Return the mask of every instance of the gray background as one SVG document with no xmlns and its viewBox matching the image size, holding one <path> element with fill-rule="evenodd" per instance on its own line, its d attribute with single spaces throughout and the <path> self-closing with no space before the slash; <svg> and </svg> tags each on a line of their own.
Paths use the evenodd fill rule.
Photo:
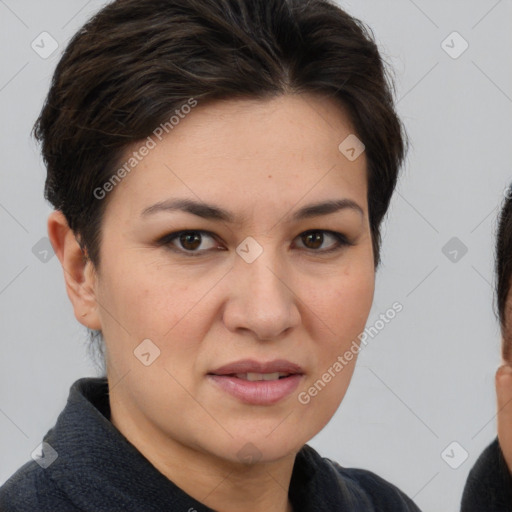
<svg viewBox="0 0 512 512">
<path fill-rule="evenodd" d="M 341 3 L 348 11 L 370 25 L 388 62 L 395 68 L 399 111 L 413 144 L 384 229 L 383 263 L 378 273 L 376 295 L 369 326 L 397 300 L 405 309 L 363 349 L 349 392 L 334 419 L 311 443 L 321 453 L 347 466 L 369 468 L 402 488 L 427 512 L 456 511 L 466 476 L 479 453 L 496 436 L 494 374 L 499 363 L 500 337 L 492 307 L 493 293 L 492 259 L 497 210 L 512 175 L 512 0 L 433 1 L 419 0 L 356 0 Z M 40 109 L 61 51 L 73 33 L 105 2 L 78 0 L 0 0 L 0 102 L 2 117 L 0 140 L 1 169 L 0 222 L 3 242 L 0 254 L 0 305 L 3 333 L 0 373 L 0 485 L 26 461 L 65 405 L 70 385 L 80 377 L 97 375 L 85 349 L 85 330 L 74 319 L 56 256 L 43 263 L 31 250 L 46 234 L 46 219 L 50 209 L 43 198 L 45 170 L 29 132 Z M 30 46 L 42 31 L 48 31 L 60 46 L 56 52 L 44 60 Z M 455 30 L 469 43 L 469 48 L 456 59 L 447 54 L 440 44 Z M 441 249 L 455 236 L 469 251 L 454 262 Z M 453 470 L 440 455 L 453 440 L 461 445 L 448 453 Z M 452 54 L 462 48 L 460 39 L 448 38 Z M 470 454 L 462 463 L 462 448 Z"/>
</svg>

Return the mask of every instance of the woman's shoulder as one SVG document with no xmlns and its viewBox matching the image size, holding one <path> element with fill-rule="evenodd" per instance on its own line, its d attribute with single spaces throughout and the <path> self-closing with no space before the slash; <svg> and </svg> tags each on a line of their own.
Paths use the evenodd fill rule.
<svg viewBox="0 0 512 512">
<path fill-rule="evenodd" d="M 510 512 L 512 505 L 512 479 L 505 461 L 497 437 L 480 455 L 470 472 L 465 485 L 461 505 L 461 512 L 478 512 L 482 510 L 492 510 L 496 512 Z"/>
<path fill-rule="evenodd" d="M 45 469 L 33 460 L 30 460 L 18 469 L 0 488 L 0 510 L 3 512 L 30 512 L 34 511 L 43 512 L 70 512 L 77 510 L 55 483 L 49 476 Z"/>
<path fill-rule="evenodd" d="M 363 499 L 369 500 L 374 507 L 376 511 L 411 512 L 419 512 L 419 509 L 413 501 L 403 492 L 397 487 L 383 478 L 368 470 L 353 468 L 344 468 L 334 461 L 326 458 L 326 462 L 331 465 L 341 479 L 354 495 L 358 495 Z"/>
<path fill-rule="evenodd" d="M 355 468 L 346 468 L 331 459 L 323 457 L 307 444 L 299 453 L 299 464 L 310 468 L 310 471 L 303 471 L 301 476 L 295 476 L 302 479 L 306 487 L 314 488 L 319 495 L 315 499 L 329 500 L 326 510 L 331 506 L 338 506 L 342 505 L 348 510 L 366 512 L 419 512 L 420 510 L 411 499 L 394 485 L 372 472 L 367 470 Z"/>
<path fill-rule="evenodd" d="M 34 511 L 43 512 L 71 512 L 80 509 L 69 499 L 69 494 L 60 488 L 58 478 L 54 477 L 54 462 L 61 460 L 63 454 L 73 457 L 74 451 L 67 449 L 74 446 L 77 442 L 82 443 L 85 439 L 79 435 L 67 435 L 68 431 L 73 431 L 73 424 L 80 425 L 90 416 L 93 404 L 88 404 L 84 390 L 91 388 L 98 389 L 99 379 L 91 378 L 82 378 L 74 382 L 70 388 L 67 404 L 58 417 L 56 425 L 47 432 L 42 441 L 39 456 L 34 457 L 17 469 L 0 488 L 0 512 L 30 512 Z M 60 439 L 63 434 L 69 443 L 61 450 Z"/>
</svg>

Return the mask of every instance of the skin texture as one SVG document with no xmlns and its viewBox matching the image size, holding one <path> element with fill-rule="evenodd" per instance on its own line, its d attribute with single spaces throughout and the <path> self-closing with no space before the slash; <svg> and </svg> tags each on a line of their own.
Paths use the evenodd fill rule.
<svg viewBox="0 0 512 512">
<path fill-rule="evenodd" d="M 504 364 L 497 370 L 495 382 L 496 386 L 498 412 L 497 414 L 498 436 L 500 445 L 509 470 L 512 474 L 512 366 L 509 364 Z"/>
<path fill-rule="evenodd" d="M 512 475 L 512 362 L 509 357 L 510 351 L 511 335 L 509 327 L 512 323 L 510 315 L 512 314 L 512 294 L 509 292 L 505 307 L 505 327 L 503 327 L 502 352 L 503 363 L 498 369 L 495 376 L 495 384 L 497 399 L 497 426 L 499 443 L 509 470 Z"/>
<path fill-rule="evenodd" d="M 102 330 L 106 345 L 112 423 L 155 467 L 189 494 L 217 511 L 291 511 L 287 496 L 295 453 L 325 426 L 340 405 L 353 374 L 355 358 L 305 406 L 297 396 L 318 380 L 364 329 L 373 298 L 375 273 L 368 215 L 366 161 L 364 153 L 352 163 L 337 148 L 353 130 L 346 111 L 330 100 L 308 95 L 289 95 L 267 100 L 234 100 L 197 106 L 110 193 L 102 230 L 99 269 L 85 260 L 61 212 L 51 213 L 48 223 L 49 236 L 63 267 L 67 290 L 77 319 L 89 328 Z M 247 405 L 216 387 L 206 375 L 222 365 L 247 358 L 265 362 L 284 358 L 301 366 L 304 374 L 297 390 L 274 405 Z M 239 221 L 233 224 L 204 219 L 185 212 L 163 211 L 143 216 L 141 211 L 168 198 L 185 198 L 214 204 L 231 211 Z M 302 206 L 333 199 L 351 199 L 362 210 L 350 209 L 293 222 L 288 218 Z M 163 245 L 157 243 L 164 235 L 182 230 L 205 230 L 214 234 L 195 244 L 202 255 L 190 257 L 178 239 Z M 340 231 L 353 243 L 325 255 L 320 251 L 338 246 L 335 238 L 325 232 L 323 242 L 312 242 L 300 235 L 309 230 Z M 235 252 L 238 245 L 250 235 L 264 250 L 256 260 L 249 264 Z M 151 339 L 161 354 L 147 367 L 133 353 L 143 339 Z M 258 452 L 253 463 L 243 463 L 237 453 L 250 442 Z"/>
</svg>

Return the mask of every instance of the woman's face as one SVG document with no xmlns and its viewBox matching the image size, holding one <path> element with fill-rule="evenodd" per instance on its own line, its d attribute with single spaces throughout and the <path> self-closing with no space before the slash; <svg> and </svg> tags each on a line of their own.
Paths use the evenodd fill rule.
<svg viewBox="0 0 512 512">
<path fill-rule="evenodd" d="M 103 222 L 99 271 L 92 285 L 98 308 L 86 318 L 88 327 L 101 327 L 106 343 L 112 422 L 146 454 L 166 454 L 166 448 L 194 451 L 229 460 L 276 460 L 296 451 L 324 427 L 341 403 L 352 376 L 355 358 L 336 371 L 331 370 L 364 329 L 374 293 L 374 262 L 368 216 L 366 160 L 364 153 L 354 160 L 351 150 L 339 144 L 354 132 L 346 112 L 330 100 L 307 96 L 284 96 L 268 101 L 244 100 L 198 105 L 166 135 L 148 153 L 111 193 Z M 324 202 L 340 202 L 339 209 L 320 208 L 315 212 L 306 208 Z M 198 203 L 187 212 L 174 202 Z M 190 232 L 180 237 L 171 234 L 182 231 Z M 307 392 L 317 382 L 317 392 Z M 341 233 L 341 242 L 332 233 Z"/>
</svg>

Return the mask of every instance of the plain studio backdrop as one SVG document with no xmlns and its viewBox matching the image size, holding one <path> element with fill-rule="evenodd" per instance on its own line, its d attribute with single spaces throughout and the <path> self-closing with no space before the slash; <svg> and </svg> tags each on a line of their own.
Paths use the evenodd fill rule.
<svg viewBox="0 0 512 512">
<path fill-rule="evenodd" d="M 367 326 L 372 326 L 397 301 L 404 307 L 362 350 L 350 389 L 331 423 L 310 442 L 320 453 L 346 466 L 370 469 L 403 489 L 426 512 L 450 512 L 458 510 L 462 489 L 471 465 L 496 434 L 494 374 L 500 360 L 500 336 L 493 310 L 493 258 L 497 211 L 512 175 L 512 4 L 511 0 L 463 0 L 447 2 L 439 0 L 356 0 L 339 4 L 372 28 L 384 57 L 395 70 L 399 114 L 405 122 L 412 144 L 383 232 L 382 265 L 378 272 L 375 301 Z M 93 0 L 0 0 L 1 64 L 0 68 L 1 150 L 0 222 L 3 242 L 0 254 L 0 305 L 3 333 L 0 373 L 0 485 L 28 459 L 66 403 L 70 385 L 78 378 L 98 375 L 87 354 L 85 331 L 74 319 L 58 259 L 46 250 L 46 218 L 51 209 L 43 197 L 45 170 L 30 131 L 42 105 L 55 66 L 69 38 L 104 2 Z"/>
</svg>

